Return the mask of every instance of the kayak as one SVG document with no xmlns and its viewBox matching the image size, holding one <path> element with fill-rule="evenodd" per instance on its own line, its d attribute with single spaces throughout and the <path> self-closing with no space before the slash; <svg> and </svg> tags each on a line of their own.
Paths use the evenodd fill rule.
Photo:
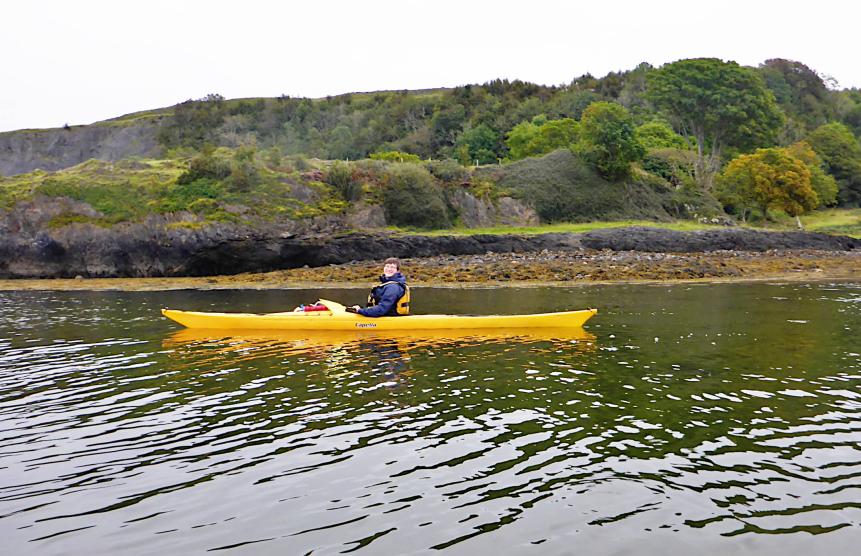
<svg viewBox="0 0 861 556">
<path fill-rule="evenodd" d="M 562 328 L 581 327 L 586 321 L 597 313 L 596 309 L 536 314 L 471 316 L 455 315 L 416 315 L 372 318 L 349 312 L 343 305 L 327 300 L 321 300 L 317 303 L 325 305 L 328 310 L 311 312 L 287 312 L 263 314 L 198 312 L 162 309 L 162 315 L 188 328 L 199 329 L 264 330 L 435 330 L 458 329 L 547 328 Z"/>
</svg>

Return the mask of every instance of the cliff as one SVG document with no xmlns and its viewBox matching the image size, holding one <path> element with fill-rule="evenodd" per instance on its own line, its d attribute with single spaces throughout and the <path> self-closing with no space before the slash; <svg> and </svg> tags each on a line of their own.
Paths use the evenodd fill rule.
<svg viewBox="0 0 861 556">
<path fill-rule="evenodd" d="M 158 115 L 114 122 L 110 121 L 92 125 L 42 130 L 28 130 L 0 133 L 0 176 L 10 176 L 38 169 L 51 171 L 71 167 L 90 159 L 97 159 L 111 162 L 131 157 L 155 157 L 162 151 L 156 139 L 161 119 Z"/>
<path fill-rule="evenodd" d="M 232 223 L 215 223 L 200 225 L 188 215 L 151 216 L 140 222 L 124 223 L 108 228 L 86 223 L 77 223 L 56 227 L 44 225 L 60 214 L 89 214 L 93 209 L 85 204 L 65 198 L 22 204 L 0 219 L 0 278 L 124 277 L 199 276 L 265 271 L 378 259 L 393 256 L 408 258 L 442 255 L 480 255 L 488 253 L 525 253 L 546 251 L 592 251 L 599 250 L 659 252 L 762 251 L 777 249 L 813 249 L 829 251 L 851 251 L 861 249 L 861 240 L 844 236 L 797 232 L 761 232 L 737 228 L 682 232 L 643 227 L 607 229 L 575 234 L 438 236 L 406 235 L 381 232 L 349 232 L 346 217 L 330 216 L 302 221 L 258 224 L 253 227 Z"/>
</svg>

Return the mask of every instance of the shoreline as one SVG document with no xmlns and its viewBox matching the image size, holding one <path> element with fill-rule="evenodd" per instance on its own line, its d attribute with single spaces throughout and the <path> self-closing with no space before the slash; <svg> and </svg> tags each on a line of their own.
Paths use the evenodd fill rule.
<svg viewBox="0 0 861 556">
<path fill-rule="evenodd" d="M 861 251 L 775 250 L 763 252 L 721 251 L 690 253 L 648 253 L 636 251 L 581 251 L 544 251 L 533 253 L 489 253 L 482 255 L 437 256 L 401 260 L 411 286 L 451 288 L 528 287 L 552 286 L 565 287 L 585 285 L 754 282 L 769 281 L 861 281 Z M 244 289 L 248 290 L 366 288 L 377 280 L 380 261 L 363 261 L 320 267 L 200 277 L 48 279 L 0 279 L 0 291 L 147 291 Z"/>
</svg>

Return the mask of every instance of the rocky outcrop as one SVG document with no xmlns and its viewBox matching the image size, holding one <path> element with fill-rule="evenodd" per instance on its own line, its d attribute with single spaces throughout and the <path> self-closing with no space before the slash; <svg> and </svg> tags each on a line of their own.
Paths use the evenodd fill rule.
<svg viewBox="0 0 861 556">
<path fill-rule="evenodd" d="M 600 250 L 676 253 L 689 253 L 719 251 L 764 251 L 778 249 L 810 249 L 843 251 L 861 248 L 861 240 L 850 237 L 808 232 L 764 232 L 740 228 L 720 229 L 685 232 L 646 227 L 627 227 L 629 228 L 606 229 L 583 233 L 580 239 L 584 248 Z"/>
<path fill-rule="evenodd" d="M 754 252 L 776 249 L 809 249 L 847 251 L 861 249 L 861 240 L 843 236 L 796 232 L 760 232 L 742 229 L 726 229 L 691 232 L 680 232 L 644 227 L 601 230 L 579 234 L 433 236 L 346 232 L 345 218 L 330 217 L 300 222 L 260 223 L 254 226 L 231 224 L 201 224 L 193 215 L 153 216 L 142 222 L 121 224 L 108 228 L 78 222 L 54 228 L 49 223 L 59 215 L 77 214 L 86 217 L 95 216 L 88 205 L 65 199 L 44 199 L 20 204 L 12 212 L 0 217 L 0 278 L 196 276 L 265 271 L 378 259 L 391 256 L 411 258 L 441 255 L 482 255 L 488 253 L 522 253 L 608 250 L 673 253 L 729 250 Z"/>
<path fill-rule="evenodd" d="M 456 210 L 463 225 L 470 228 L 501 226 L 530 226 L 539 224 L 539 219 L 535 210 L 518 200 L 508 197 L 502 197 L 494 201 L 489 199 L 478 198 L 466 191 L 456 191 L 448 194 L 448 200 Z"/>
<path fill-rule="evenodd" d="M 28 130 L 0 133 L 0 175 L 8 176 L 28 172 L 37 169 L 52 171 L 74 166 L 92 158 L 113 162 L 130 157 L 155 157 L 160 151 L 157 139 L 159 118 L 145 118 L 132 124 L 106 123 L 84 126 L 43 130 Z"/>
</svg>

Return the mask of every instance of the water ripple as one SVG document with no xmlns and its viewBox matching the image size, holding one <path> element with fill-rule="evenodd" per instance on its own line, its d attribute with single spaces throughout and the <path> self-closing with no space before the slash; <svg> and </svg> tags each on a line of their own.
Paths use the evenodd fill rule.
<svg viewBox="0 0 861 556">
<path fill-rule="evenodd" d="M 827 539 L 828 550 L 846 549 L 861 523 L 858 480 L 861 475 L 861 362 L 852 333 L 861 323 L 861 308 L 853 288 L 764 285 L 729 292 L 724 310 L 738 318 L 700 325 L 702 303 L 716 294 L 691 288 L 657 296 L 667 310 L 648 310 L 655 291 L 615 289 L 592 333 L 399 334 L 231 335 L 153 330 L 140 313 L 158 299 L 48 297 L 37 312 L 30 298 L 0 294 L 0 305 L 20 313 L 0 323 L 0 493 L 0 523 L 14 552 L 181 553 L 228 550 L 243 553 L 337 553 L 408 554 L 436 550 L 485 552 L 504 545 L 510 553 L 565 552 L 573 541 L 585 550 L 609 552 L 635 541 L 644 553 L 662 554 L 671 533 L 700 546 L 702 553 L 726 553 L 738 537 L 755 539 L 767 551 L 810 550 L 809 539 Z M 64 337 L 55 330 L 78 323 L 99 323 L 115 332 L 118 323 L 135 323 L 122 338 Z M 803 325 L 796 322 L 785 299 L 808 300 Z M 753 298 L 769 318 L 745 314 Z M 783 350 L 770 340 L 787 335 L 796 342 Z M 617 296 L 638 310 L 621 311 Z M 844 309 L 835 320 L 832 303 Z"/>
</svg>

